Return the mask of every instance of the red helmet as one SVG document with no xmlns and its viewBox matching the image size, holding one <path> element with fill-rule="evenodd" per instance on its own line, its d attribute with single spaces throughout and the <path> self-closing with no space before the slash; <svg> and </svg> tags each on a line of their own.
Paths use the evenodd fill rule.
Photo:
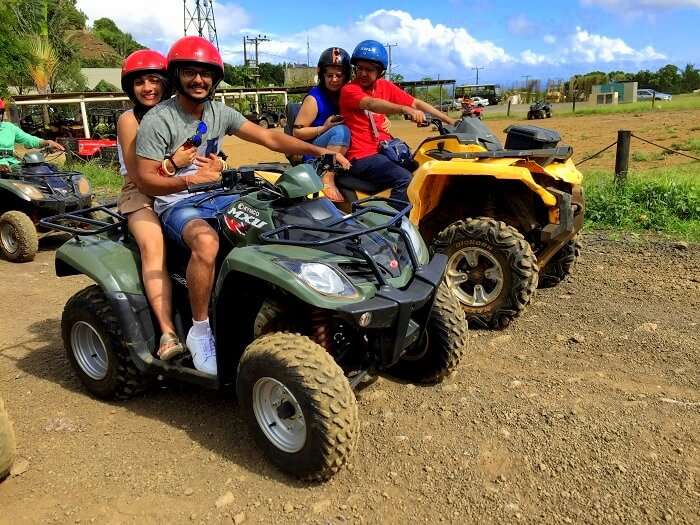
<svg viewBox="0 0 700 525">
<path fill-rule="evenodd" d="M 143 49 L 134 52 L 124 59 L 122 66 L 121 79 L 122 90 L 128 95 L 132 102 L 137 103 L 135 99 L 133 87 L 133 82 L 136 77 L 148 73 L 156 74 L 162 78 L 164 90 L 162 99 L 170 98 L 171 92 L 167 78 L 167 60 L 165 56 L 156 51 L 148 49 Z"/>
<path fill-rule="evenodd" d="M 182 87 L 179 81 L 179 77 L 176 70 L 179 66 L 192 65 L 204 66 L 214 71 L 215 75 L 210 95 L 213 94 L 217 86 L 223 78 L 224 74 L 224 65 L 223 60 L 217 48 L 210 41 L 198 36 L 185 36 L 174 43 L 169 51 L 167 59 L 169 75 L 174 84 L 176 89 L 182 93 Z"/>
</svg>

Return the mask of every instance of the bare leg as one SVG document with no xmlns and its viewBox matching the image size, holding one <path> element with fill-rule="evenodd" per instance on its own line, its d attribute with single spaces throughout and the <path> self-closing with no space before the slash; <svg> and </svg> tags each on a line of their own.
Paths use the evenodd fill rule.
<svg viewBox="0 0 700 525">
<path fill-rule="evenodd" d="M 324 186 L 324 192 L 331 201 L 338 202 L 342 202 L 345 200 L 335 184 L 335 173 L 332 171 L 328 171 L 323 174 L 322 179 Z M 345 154 L 347 150 L 347 147 L 336 145 L 330 145 L 326 148 L 337 153 Z"/>
<path fill-rule="evenodd" d="M 215 263 L 219 246 L 218 233 L 205 221 L 198 218 L 187 223 L 183 232 L 183 239 L 192 252 L 188 265 L 186 274 L 193 317 L 197 321 L 202 321 L 208 319 L 208 310 L 215 273 Z"/>
<path fill-rule="evenodd" d="M 162 333 L 174 333 L 175 329 L 172 319 L 172 288 L 165 261 L 165 245 L 160 220 L 153 210 L 144 208 L 128 215 L 128 226 L 140 250 L 141 258 L 142 277 L 146 294 Z"/>
</svg>

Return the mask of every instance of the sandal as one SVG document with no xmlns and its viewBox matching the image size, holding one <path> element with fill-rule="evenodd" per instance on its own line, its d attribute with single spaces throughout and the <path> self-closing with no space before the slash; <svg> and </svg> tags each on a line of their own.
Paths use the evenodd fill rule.
<svg viewBox="0 0 700 525">
<path fill-rule="evenodd" d="M 185 352 L 185 347 L 175 333 L 169 332 L 161 334 L 157 355 L 160 360 L 167 361 Z"/>
<path fill-rule="evenodd" d="M 334 180 L 334 173 L 330 172 L 326 172 L 322 177 L 322 181 L 324 185 L 323 191 L 325 196 L 330 200 L 337 203 L 346 201 L 342 194 L 335 185 Z"/>
</svg>

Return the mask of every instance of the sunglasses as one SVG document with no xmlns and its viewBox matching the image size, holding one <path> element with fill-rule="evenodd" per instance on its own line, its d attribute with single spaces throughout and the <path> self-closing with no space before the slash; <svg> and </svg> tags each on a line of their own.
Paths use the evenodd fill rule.
<svg viewBox="0 0 700 525">
<path fill-rule="evenodd" d="M 213 71 L 209 70 L 198 70 L 187 68 L 180 70 L 182 77 L 187 81 L 193 80 L 198 75 L 203 79 L 209 80 L 213 79 L 213 75 L 214 75 Z"/>
<path fill-rule="evenodd" d="M 186 143 L 188 146 L 192 146 L 199 147 L 202 142 L 202 137 L 207 131 L 207 127 L 206 122 L 200 121 L 197 126 L 195 134 L 191 137 L 187 139 Z"/>
</svg>

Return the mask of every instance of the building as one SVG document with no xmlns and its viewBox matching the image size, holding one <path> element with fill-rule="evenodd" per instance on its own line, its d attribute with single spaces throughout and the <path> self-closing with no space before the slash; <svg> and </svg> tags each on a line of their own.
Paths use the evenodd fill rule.
<svg viewBox="0 0 700 525">
<path fill-rule="evenodd" d="M 637 94 L 638 82 L 624 81 L 622 82 L 614 82 L 593 86 L 590 101 L 596 104 L 606 104 L 629 103 L 637 101 Z"/>
</svg>

